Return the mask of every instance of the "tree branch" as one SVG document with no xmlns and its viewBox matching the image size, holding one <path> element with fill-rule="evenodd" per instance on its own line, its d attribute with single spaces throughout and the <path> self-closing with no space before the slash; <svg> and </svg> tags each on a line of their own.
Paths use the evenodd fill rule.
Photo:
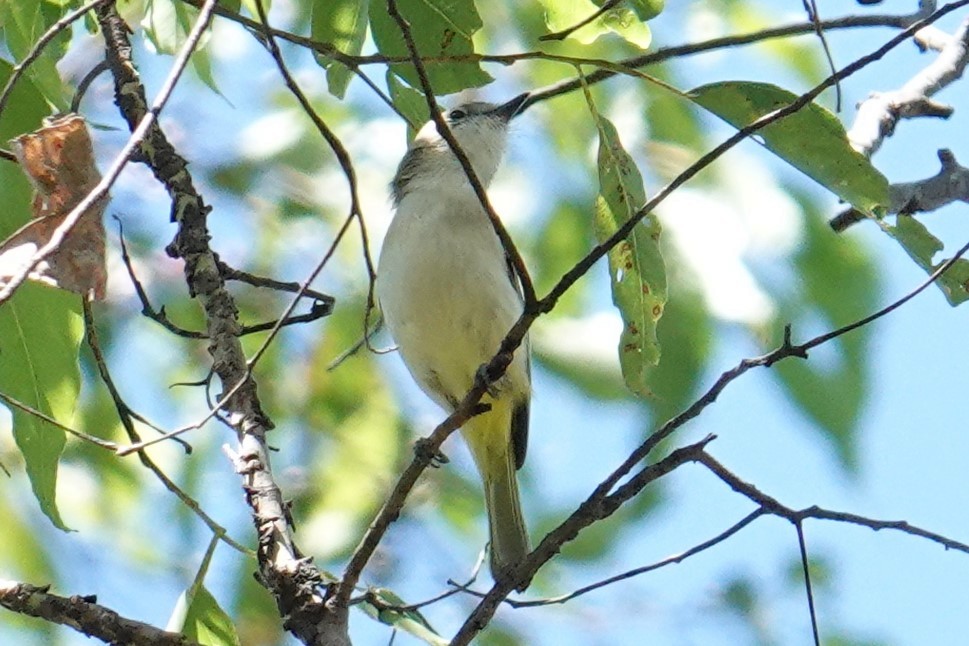
<svg viewBox="0 0 969 646">
<path fill-rule="evenodd" d="M 889 185 L 889 203 L 886 209 L 886 215 L 910 215 L 922 212 L 931 212 L 958 201 L 969 202 L 969 169 L 960 165 L 951 151 L 947 149 L 942 149 L 936 152 L 942 166 L 935 176 L 913 182 L 905 182 Z M 866 214 L 854 209 L 847 209 L 830 220 L 829 224 L 834 231 L 841 232 L 853 224 L 869 218 Z"/>
<path fill-rule="evenodd" d="M 875 531 L 890 529 L 925 539 L 940 544 L 945 548 L 969 554 L 969 545 L 913 525 L 905 521 L 888 521 L 873 519 L 849 513 L 834 511 L 815 506 L 797 510 L 782 504 L 774 498 L 762 492 L 755 486 L 739 478 L 708 453 L 703 451 L 696 461 L 703 465 L 732 489 L 751 500 L 767 513 L 786 519 L 795 525 L 807 519 L 827 520 L 867 527 Z"/>
<path fill-rule="evenodd" d="M 519 589 L 531 579 L 540 567 L 556 555 L 564 544 L 574 539 L 582 529 L 615 513 L 623 504 L 637 495 L 649 484 L 687 463 L 695 461 L 715 436 L 710 435 L 698 442 L 673 451 L 665 458 L 645 467 L 612 493 L 605 483 L 600 484 L 586 500 L 564 521 L 546 535 L 538 546 L 521 562 L 515 565 L 505 577 L 496 581 L 491 589 L 481 600 L 465 621 L 451 642 L 451 646 L 462 646 L 468 644 L 490 621 L 499 606 L 513 589 Z"/>
<path fill-rule="evenodd" d="M 886 137 L 892 135 L 900 119 L 928 116 L 946 118 L 952 114 L 952 108 L 931 100 L 933 95 L 962 76 L 969 59 L 969 17 L 962 22 L 954 35 L 946 44 L 935 59 L 901 87 L 890 92 L 874 93 L 859 106 L 854 123 L 848 132 L 848 140 L 855 149 L 869 157 L 877 151 Z"/>
<path fill-rule="evenodd" d="M 199 646 L 195 642 L 180 634 L 162 630 L 151 625 L 123 617 L 107 607 L 97 604 L 95 596 L 77 596 L 65 597 L 48 593 L 49 586 L 36 586 L 25 583 L 0 580 L 0 606 L 17 613 L 32 616 L 54 623 L 67 626 L 109 644 L 135 644 L 147 646 Z"/>
<path fill-rule="evenodd" d="M 205 314 L 214 371 L 218 376 L 226 393 L 221 405 L 238 436 L 240 445 L 236 465 L 258 534 L 259 581 L 273 594 L 286 628 L 307 644 L 319 643 L 325 629 L 318 626 L 321 598 L 315 592 L 321 580 L 321 574 L 303 558 L 292 538 L 282 494 L 273 479 L 265 436 L 273 425 L 263 411 L 238 336 L 240 327 L 234 300 L 227 290 L 215 255 L 209 246 L 207 215 L 210 209 L 196 190 L 184 159 L 178 155 L 160 128 L 155 125 L 148 133 L 141 157 L 168 191 L 172 201 L 172 219 L 179 224 L 176 239 L 166 248 L 170 255 L 184 260 L 186 280 L 190 294 L 198 299 Z M 131 128 L 147 110 L 144 89 L 132 63 L 128 29 L 112 5 L 98 9 L 98 18 L 106 40 L 106 53 L 115 81 L 115 100 Z M 202 16 L 215 5 L 214 0 L 207 0 Z"/>
</svg>

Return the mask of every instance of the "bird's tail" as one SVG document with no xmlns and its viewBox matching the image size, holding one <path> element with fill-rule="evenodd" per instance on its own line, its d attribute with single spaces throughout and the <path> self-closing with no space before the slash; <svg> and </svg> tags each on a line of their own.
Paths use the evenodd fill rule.
<svg viewBox="0 0 969 646">
<path fill-rule="evenodd" d="M 461 430 L 470 448 L 484 485 L 486 505 L 490 529 L 491 570 L 494 577 L 498 578 L 523 559 L 530 550 L 527 532 L 520 503 L 513 448 L 510 429 L 512 416 L 510 403 L 500 398 L 496 400 L 487 400 L 493 409 L 473 418 Z"/>
<path fill-rule="evenodd" d="M 508 569 L 521 561 L 530 550 L 527 532 L 519 499 L 518 486 L 512 456 L 509 451 L 504 457 L 502 465 L 494 465 L 494 469 L 484 480 L 486 504 L 490 529 L 490 541 L 491 571 L 496 578 L 503 575 Z"/>
</svg>

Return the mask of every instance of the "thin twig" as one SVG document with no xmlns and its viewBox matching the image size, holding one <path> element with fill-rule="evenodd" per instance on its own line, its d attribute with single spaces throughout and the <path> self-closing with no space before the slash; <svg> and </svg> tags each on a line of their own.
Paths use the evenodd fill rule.
<svg viewBox="0 0 969 646">
<path fill-rule="evenodd" d="M 271 278 L 259 276 L 232 267 L 217 257 L 217 264 L 220 272 L 226 280 L 234 280 L 258 287 L 264 287 L 281 291 L 298 294 L 314 299 L 331 310 L 336 300 L 333 296 L 308 288 L 299 283 L 291 281 L 289 282 L 279 281 Z"/>
<path fill-rule="evenodd" d="M 806 595 L 814 642 L 814 646 L 821 646 L 819 630 L 813 591 L 810 572 L 808 555 L 802 522 L 797 520 L 794 524 L 796 530 L 798 539 L 799 551 L 802 567 L 804 579 Z"/>
<path fill-rule="evenodd" d="M 734 491 L 746 497 L 770 514 L 783 518 L 794 524 L 809 519 L 826 520 L 861 526 L 877 531 L 888 529 L 897 531 L 928 540 L 942 546 L 946 549 L 969 554 L 969 544 L 964 543 L 913 525 L 905 521 L 887 521 L 869 518 L 851 513 L 832 511 L 815 505 L 801 510 L 796 510 L 781 503 L 776 499 L 762 492 L 755 486 L 739 478 L 707 452 L 704 451 L 697 461 L 708 469 Z"/>
<path fill-rule="evenodd" d="M 369 245 L 369 238 L 359 199 L 356 175 L 349 153 L 338 137 L 321 118 L 289 72 L 275 39 L 262 4 L 259 0 L 257 6 L 264 43 L 275 63 L 287 87 L 297 100 L 303 110 L 309 117 L 336 157 L 346 178 L 350 194 L 350 212 L 328 251 L 314 269 L 305 284 L 311 283 L 321 271 L 340 243 L 351 222 L 356 221 L 360 232 L 364 263 L 368 274 L 368 296 L 363 325 L 364 334 L 367 330 L 370 313 L 374 306 L 374 288 L 376 277 L 376 271 Z M 273 331 L 248 364 L 254 365 L 277 332 Z M 295 306 L 295 300 L 283 315 L 287 317 Z"/>
<path fill-rule="evenodd" d="M 81 440 L 95 445 L 107 450 L 114 451 L 118 446 L 117 444 L 77 430 L 60 422 L 52 417 L 0 391 L 0 399 L 9 405 L 21 410 L 26 413 L 44 421 Z"/>
<path fill-rule="evenodd" d="M 596 11 L 586 18 L 574 25 L 560 31 L 543 35 L 537 40 L 544 41 L 559 41 L 564 40 L 583 27 L 593 22 L 620 3 L 622 0 L 606 0 Z"/>
<path fill-rule="evenodd" d="M 833 58 L 820 18 L 815 0 L 802 0 L 802 4 L 807 14 L 809 19 L 815 27 L 814 31 L 820 42 L 831 74 L 836 71 L 836 67 Z M 842 105 L 842 92 L 840 82 L 834 86 L 835 92 L 835 111 L 840 113 Z"/>
<path fill-rule="evenodd" d="M 94 357 L 98 372 L 111 397 L 123 427 L 131 441 L 138 442 L 140 438 L 131 418 L 144 419 L 134 413 L 121 396 L 112 378 L 99 343 L 90 302 L 83 301 L 83 310 L 86 332 L 86 339 Z M 219 524 L 201 508 L 200 504 L 173 481 L 164 472 L 149 456 L 146 451 L 142 450 L 137 452 L 140 462 L 154 474 L 166 489 L 170 491 L 191 511 L 198 516 L 217 538 L 241 553 L 251 556 L 256 556 L 254 551 L 235 540 L 228 534 L 228 530 Z M 191 448 L 183 444 L 189 453 Z"/>
<path fill-rule="evenodd" d="M 693 556 L 725 541 L 758 518 L 767 514 L 766 510 L 758 508 L 733 525 L 715 536 L 684 551 L 651 564 L 627 571 L 579 588 L 570 593 L 550 598 L 524 601 L 508 599 L 504 602 L 512 607 L 519 608 L 544 606 L 556 604 L 562 604 L 583 595 L 618 582 L 671 565 L 680 563 Z"/>
</svg>

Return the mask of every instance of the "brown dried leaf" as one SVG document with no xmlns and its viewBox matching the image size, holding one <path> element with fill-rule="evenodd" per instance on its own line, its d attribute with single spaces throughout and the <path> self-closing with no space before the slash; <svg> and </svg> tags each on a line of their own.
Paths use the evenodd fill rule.
<svg viewBox="0 0 969 646">
<path fill-rule="evenodd" d="M 46 120 L 45 125 L 35 132 L 18 137 L 11 141 L 18 160 L 35 190 L 32 206 L 33 219 L 0 244 L 0 283 L 20 272 L 37 250 L 49 242 L 53 233 L 71 211 L 100 182 L 100 175 L 95 165 L 92 143 L 83 118 L 74 114 Z M 107 195 L 87 209 L 57 249 L 38 265 L 30 274 L 31 279 L 81 294 L 90 299 L 102 300 L 105 295 L 106 276 L 105 257 L 105 233 L 102 218 L 108 199 Z"/>
</svg>

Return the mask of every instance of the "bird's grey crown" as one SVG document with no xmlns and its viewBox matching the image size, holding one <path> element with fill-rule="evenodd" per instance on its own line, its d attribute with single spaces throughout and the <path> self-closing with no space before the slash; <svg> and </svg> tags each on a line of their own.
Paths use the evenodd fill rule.
<svg viewBox="0 0 969 646">
<path fill-rule="evenodd" d="M 437 142 L 415 141 L 402 159 L 391 183 L 391 190 L 394 207 L 398 206 L 407 192 L 407 188 L 421 164 L 422 157 L 433 152 L 439 146 L 447 146 L 446 142 L 442 140 Z M 444 113 L 444 117 L 451 128 L 458 128 L 470 117 L 481 115 L 487 115 L 494 112 L 498 106 L 488 102 L 475 101 L 458 105 Z M 496 115 L 494 119 L 504 121 Z"/>
</svg>

